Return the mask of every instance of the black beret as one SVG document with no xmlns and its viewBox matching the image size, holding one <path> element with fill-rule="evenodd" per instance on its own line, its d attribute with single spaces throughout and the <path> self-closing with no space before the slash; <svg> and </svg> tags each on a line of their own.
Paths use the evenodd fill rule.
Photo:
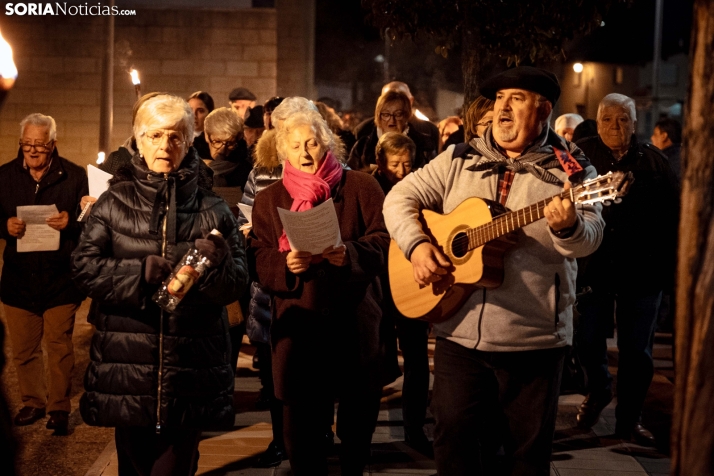
<svg viewBox="0 0 714 476">
<path fill-rule="evenodd" d="M 244 87 L 240 87 L 232 90 L 229 94 L 229 101 L 246 100 L 255 101 L 256 97 L 251 91 Z"/>
<path fill-rule="evenodd" d="M 263 116 L 263 106 L 258 105 L 252 108 L 248 108 L 245 113 L 244 120 L 244 126 L 250 128 L 260 128 L 264 127 Z"/>
<path fill-rule="evenodd" d="M 505 71 L 485 80 L 480 86 L 480 94 L 489 99 L 495 100 L 497 91 L 504 89 L 521 89 L 531 91 L 542 95 L 554 105 L 557 101 L 560 95 L 561 89 L 557 78 L 553 73 L 539 68 L 528 66 L 520 66 Z"/>
</svg>

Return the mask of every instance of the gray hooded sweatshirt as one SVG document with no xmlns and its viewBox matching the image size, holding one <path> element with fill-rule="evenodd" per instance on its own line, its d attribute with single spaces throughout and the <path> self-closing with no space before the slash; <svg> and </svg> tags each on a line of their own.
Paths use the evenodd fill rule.
<svg viewBox="0 0 714 476">
<path fill-rule="evenodd" d="M 504 282 L 496 289 L 477 289 L 457 313 L 444 322 L 435 325 L 436 334 L 466 347 L 486 351 L 522 351 L 560 347 L 572 343 L 572 320 L 577 268 L 576 259 L 593 253 L 601 242 L 604 226 L 600 204 L 578 205 L 577 226 L 572 236 L 560 239 L 552 233 L 545 219 L 536 221 L 517 230 L 517 244 L 504 255 Z M 389 233 L 407 258 L 418 244 L 428 240 L 417 219 L 421 208 L 447 214 L 468 198 L 473 197 L 495 200 L 499 173 L 493 170 L 479 171 L 468 170 L 488 157 L 500 153 L 493 147 L 490 127 L 484 137 L 470 142 L 477 151 L 462 158 L 453 158 L 454 145 L 450 147 L 424 167 L 410 174 L 393 188 L 384 201 L 384 217 Z M 515 211 L 563 192 L 560 184 L 548 183 L 525 171 L 516 172 L 505 206 Z M 551 144 L 555 135 L 550 131 L 543 134 L 519 158 L 526 159 L 535 154 L 545 154 L 542 164 L 555 158 Z M 573 143 L 562 143 L 563 148 L 568 147 L 574 158 L 584 158 L 583 154 Z M 547 170 L 562 181 L 567 181 L 567 174 L 560 167 Z M 587 166 L 584 179 L 590 179 L 597 175 L 593 166 Z"/>
</svg>

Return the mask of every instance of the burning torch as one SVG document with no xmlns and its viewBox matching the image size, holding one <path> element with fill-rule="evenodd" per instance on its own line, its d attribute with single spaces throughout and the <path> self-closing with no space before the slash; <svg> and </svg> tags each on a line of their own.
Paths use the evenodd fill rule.
<svg viewBox="0 0 714 476">
<path fill-rule="evenodd" d="M 12 57 L 12 49 L 0 33 L 0 109 L 9 91 L 13 86 L 18 74 L 18 72 Z"/>
<path fill-rule="evenodd" d="M 138 71 L 135 69 L 131 69 L 129 73 L 131 77 L 132 81 L 134 85 L 135 91 L 137 98 L 137 100 L 141 98 L 141 84 Z"/>
</svg>

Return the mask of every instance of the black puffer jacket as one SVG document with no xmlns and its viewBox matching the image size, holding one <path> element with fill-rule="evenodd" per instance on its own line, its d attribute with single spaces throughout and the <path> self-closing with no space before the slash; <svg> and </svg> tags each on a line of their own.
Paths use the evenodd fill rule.
<svg viewBox="0 0 714 476">
<path fill-rule="evenodd" d="M 76 220 L 81 197 L 88 194 L 87 175 L 83 168 L 59 156 L 55 148 L 49 169 L 38 184 L 24 166 L 24 158 L 21 150 L 16 159 L 0 167 L 0 236 L 6 240 L 0 295 L 4 304 L 41 314 L 48 309 L 61 305 L 81 303 L 85 297 L 75 286 L 70 277 L 70 256 L 78 241 L 81 227 Z M 67 211 L 69 216 L 67 227 L 60 232 L 59 250 L 52 251 L 17 253 L 17 239 L 9 235 L 7 228 L 7 219 L 17 216 L 17 207 L 31 205 L 53 205 L 60 211 Z"/>
<path fill-rule="evenodd" d="M 91 360 L 85 376 L 85 392 L 80 401 L 81 414 L 87 424 L 100 426 L 155 426 L 159 422 L 162 427 L 207 428 L 230 426 L 234 423 L 233 398 L 234 373 L 230 361 L 230 343 L 225 305 L 236 300 L 246 286 L 247 276 L 243 238 L 237 230 L 236 221 L 227 204 L 217 196 L 197 186 L 199 158 L 191 149 L 179 170 L 166 176 L 149 171 L 143 160 L 136 154 L 128 167 L 118 172 L 109 190 L 102 195 L 94 206 L 73 258 L 74 280 L 99 304 L 93 319 L 96 329 L 91 348 Z M 219 266 L 209 271 L 186 296 L 173 314 L 164 313 L 150 300 L 157 287 L 143 281 L 143 264 L 148 255 L 163 255 L 175 265 L 199 237 L 214 228 L 218 229 L 229 244 L 231 253 Z"/>
</svg>

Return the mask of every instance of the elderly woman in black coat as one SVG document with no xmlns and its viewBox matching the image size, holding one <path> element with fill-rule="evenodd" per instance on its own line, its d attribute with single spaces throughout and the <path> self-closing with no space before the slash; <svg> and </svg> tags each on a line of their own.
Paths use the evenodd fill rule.
<svg viewBox="0 0 714 476">
<path fill-rule="evenodd" d="M 197 186 L 199 158 L 190 146 L 193 135 L 193 112 L 182 98 L 161 94 L 145 102 L 138 111 L 134 128 L 138 151 L 129 164 L 116 174 L 113 185 L 97 200 L 73 257 L 74 280 L 94 301 L 93 323 L 96 327 L 80 410 L 86 424 L 114 427 L 120 475 L 190 475 L 196 464 L 201 429 L 232 426 L 234 420 L 233 399 L 234 371 L 229 360 L 231 352 L 225 305 L 236 300 L 246 284 L 247 276 L 242 235 L 238 232 L 235 219 L 224 200 Z M 151 298 L 169 272 L 193 245 L 211 261 L 209 267 L 172 313 L 162 311 Z M 216 228 L 223 236 L 206 235 Z"/>
</svg>

